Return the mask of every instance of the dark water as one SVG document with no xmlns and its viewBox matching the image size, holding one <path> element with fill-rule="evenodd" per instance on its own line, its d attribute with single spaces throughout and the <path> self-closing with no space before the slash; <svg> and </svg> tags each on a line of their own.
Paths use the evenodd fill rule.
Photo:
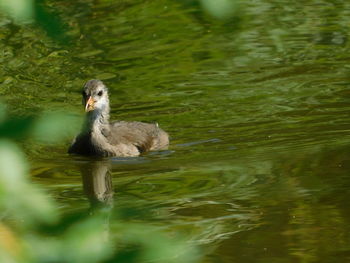
<svg viewBox="0 0 350 263">
<path fill-rule="evenodd" d="M 80 101 L 80 90 L 85 80 L 92 78 L 102 78 L 111 91 L 112 119 L 156 121 L 172 136 L 171 146 L 168 151 L 151 153 L 138 158 L 124 159 L 96 160 L 67 156 L 66 151 L 69 141 L 54 147 L 34 144 L 26 147 L 31 163 L 33 181 L 43 186 L 55 197 L 64 213 L 88 209 L 91 203 L 102 202 L 114 208 L 129 208 L 147 211 L 129 219 L 153 225 L 170 233 L 182 234 L 189 244 L 201 248 L 202 262 L 346 262 L 350 260 L 350 116 L 350 66 L 349 45 L 350 3 L 343 1 L 311 1 L 294 3 L 283 1 L 251 1 L 242 5 L 234 20 L 220 21 L 210 18 L 195 1 L 144 1 L 130 0 L 116 2 L 106 1 L 53 1 L 51 8 L 60 15 L 74 41 L 71 45 L 62 46 L 49 39 L 35 26 L 18 27 L 5 18 L 0 19 L 0 94 L 12 114 L 25 115 L 42 111 L 64 109 L 78 114 L 83 111 Z"/>
</svg>

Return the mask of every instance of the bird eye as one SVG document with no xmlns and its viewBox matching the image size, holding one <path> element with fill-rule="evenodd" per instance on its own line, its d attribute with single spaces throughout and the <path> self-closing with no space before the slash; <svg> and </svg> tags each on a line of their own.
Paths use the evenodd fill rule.
<svg viewBox="0 0 350 263">
<path fill-rule="evenodd" d="M 82 96 L 85 97 L 87 96 L 86 92 L 83 90 L 82 92 Z"/>
<path fill-rule="evenodd" d="M 101 91 L 99 91 L 98 94 L 98 96 L 102 96 L 103 92 Z"/>
</svg>

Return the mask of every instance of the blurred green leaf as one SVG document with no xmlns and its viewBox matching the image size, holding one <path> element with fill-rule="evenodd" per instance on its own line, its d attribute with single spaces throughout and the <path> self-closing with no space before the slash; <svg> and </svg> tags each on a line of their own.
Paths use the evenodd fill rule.
<svg viewBox="0 0 350 263">
<path fill-rule="evenodd" d="M 112 253 L 112 247 L 109 241 L 109 232 L 108 225 L 105 219 L 103 215 L 95 215 L 95 216 L 79 222 L 79 223 L 72 226 L 65 234 L 63 238 L 66 240 L 63 244 L 63 251 L 66 251 L 64 258 L 69 262 L 85 263 L 94 262 L 98 262 L 109 257 Z"/>
<path fill-rule="evenodd" d="M 38 224 L 51 224 L 55 222 L 58 218 L 58 212 L 53 201 L 40 189 L 32 185 L 28 184 L 20 188 L 14 193 L 11 199 L 7 200 L 7 208 L 13 212 L 11 213 L 17 212 L 15 217 L 23 222 L 23 226 L 30 227 L 34 227 Z"/>
<path fill-rule="evenodd" d="M 34 16 L 34 0 L 0 0 L 0 10 L 1 10 L 9 15 L 18 23 L 23 23 L 32 21 L 32 20 Z"/>
<path fill-rule="evenodd" d="M 39 117 L 32 127 L 32 136 L 39 141 L 50 143 L 56 143 L 66 138 L 72 138 L 79 130 L 83 121 L 77 117 L 63 113 L 46 113 Z"/>
<path fill-rule="evenodd" d="M 237 0 L 200 0 L 201 3 L 203 7 L 209 14 L 218 19 L 222 19 L 224 20 L 232 18 L 236 15 L 238 7 L 238 3 Z"/>
<path fill-rule="evenodd" d="M 82 119 L 75 116 L 70 115 L 63 113 L 45 113 L 37 118 L 32 117 L 16 118 L 11 118 L 7 119 L 0 124 L 0 137 L 7 138 L 17 139 L 21 139 L 25 138 L 29 136 L 33 136 L 37 140 L 42 142 L 51 143 L 56 143 L 61 140 L 69 137 L 70 138 L 74 136 L 78 132 L 80 128 L 82 123 Z"/>
<path fill-rule="evenodd" d="M 17 139 L 20 138 L 20 139 L 25 137 L 28 136 L 32 128 L 33 124 L 35 120 L 33 117 L 26 117 L 22 118 L 14 118 L 6 119 L 4 122 L 0 123 L 0 137 L 7 138 Z"/>
<path fill-rule="evenodd" d="M 31 225 L 40 222 L 53 222 L 57 218 L 57 213 L 50 199 L 37 188 L 27 182 L 27 176 L 28 166 L 23 154 L 15 144 L 5 140 L 0 140 L 0 194 L 1 198 L 0 207 L 10 212 L 14 218 L 21 220 L 26 225 Z"/>
<path fill-rule="evenodd" d="M 7 191 L 16 191 L 18 184 L 21 184 L 23 180 L 26 180 L 28 168 L 24 156 L 18 147 L 13 143 L 7 140 L 0 140 L 0 188 L 6 188 Z"/>
<path fill-rule="evenodd" d="M 34 14 L 35 22 L 41 27 L 45 30 L 49 37 L 50 37 L 58 42 L 62 44 L 66 44 L 69 42 L 69 38 L 66 33 L 66 27 L 63 23 L 63 22 L 58 15 L 51 11 L 49 11 L 45 5 L 45 1 L 43 0 L 36 0 L 34 3 Z"/>
<path fill-rule="evenodd" d="M 48 10 L 44 0 L 0 0 L 0 10 L 10 16 L 16 23 L 21 24 L 25 23 L 34 22 L 46 31 L 47 35 L 56 41 L 62 44 L 66 44 L 69 42 L 69 38 L 66 32 L 66 27 L 58 15 L 53 12 Z"/>
</svg>

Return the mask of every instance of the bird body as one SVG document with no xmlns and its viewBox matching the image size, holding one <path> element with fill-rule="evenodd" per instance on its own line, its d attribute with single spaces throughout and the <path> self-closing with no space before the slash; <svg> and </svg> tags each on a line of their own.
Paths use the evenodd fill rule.
<svg viewBox="0 0 350 263">
<path fill-rule="evenodd" d="M 155 150 L 159 150 L 166 149 L 169 143 L 169 135 L 155 124 L 139 122 L 132 122 L 120 121 L 109 123 L 109 103 L 107 87 L 99 80 L 90 80 L 85 85 L 83 92 L 83 102 L 87 114 L 86 119 L 81 132 L 74 140 L 68 151 L 69 153 L 94 156 L 118 156 L 122 157 L 133 156 L 137 156 L 144 152 Z"/>
</svg>

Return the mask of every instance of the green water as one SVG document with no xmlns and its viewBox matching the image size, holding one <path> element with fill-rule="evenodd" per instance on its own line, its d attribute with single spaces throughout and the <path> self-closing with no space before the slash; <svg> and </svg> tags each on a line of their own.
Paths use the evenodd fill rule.
<svg viewBox="0 0 350 263">
<path fill-rule="evenodd" d="M 31 165 L 32 181 L 44 187 L 60 204 L 63 213 L 86 210 L 95 202 L 103 202 L 113 210 L 130 208 L 144 212 L 132 214 L 129 220 L 156 226 L 172 235 L 181 235 L 189 245 L 200 247 L 201 262 L 346 262 L 350 260 L 350 161 L 350 46 L 349 41 L 350 3 L 343 1 L 251 1 L 243 3 L 234 19 L 223 21 L 216 20 L 204 12 L 196 1 L 144 1 L 138 0 L 116 1 L 63 1 L 49 1 L 50 8 L 59 14 L 68 29 L 67 33 L 73 41 L 70 45 L 61 45 L 46 37 L 43 31 L 34 26 L 16 26 L 3 16 L 0 20 L 0 94 L 10 113 L 23 116 L 64 109 L 78 115 L 83 113 L 80 95 L 82 85 L 87 79 L 100 78 L 109 86 L 113 119 L 156 122 L 172 136 L 169 151 L 150 153 L 138 158 L 114 158 L 107 160 L 95 160 L 66 155 L 69 140 L 53 147 L 30 142 L 24 145 Z M 111 220 L 111 235 L 115 234 Z"/>
</svg>

